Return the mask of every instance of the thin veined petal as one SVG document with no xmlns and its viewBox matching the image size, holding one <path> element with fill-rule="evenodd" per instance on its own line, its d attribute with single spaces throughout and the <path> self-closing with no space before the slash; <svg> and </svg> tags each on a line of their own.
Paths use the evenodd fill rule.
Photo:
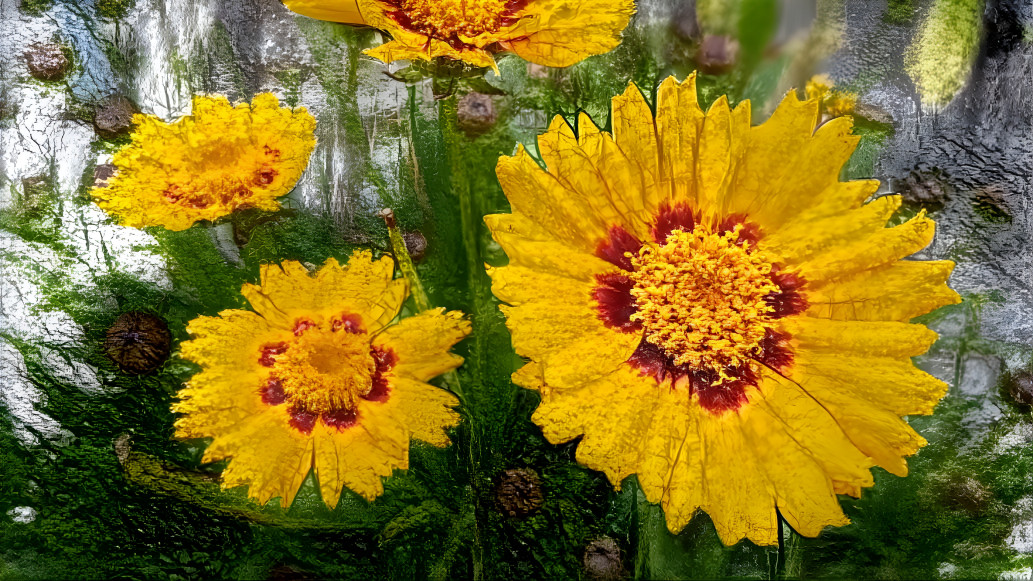
<svg viewBox="0 0 1033 581">
<path fill-rule="evenodd" d="M 390 349 L 397 355 L 398 360 L 392 371 L 397 375 L 404 375 L 420 381 L 440 375 L 457 367 L 462 363 L 463 359 L 456 355 L 449 353 L 449 349 L 468 334 L 471 329 L 470 323 L 463 318 L 463 314 L 457 311 L 445 312 L 443 308 L 426 311 L 416 316 L 404 319 L 397 324 L 387 328 L 376 337 L 373 344 Z"/>
<path fill-rule="evenodd" d="M 836 281 L 808 293 L 809 307 L 807 313 L 811 317 L 845 320 L 885 320 L 906 322 L 915 317 L 928 313 L 942 306 L 961 302 L 960 296 L 945 284 L 954 266 L 951 261 L 899 261 L 878 269 L 856 273 L 853 277 Z"/>
</svg>

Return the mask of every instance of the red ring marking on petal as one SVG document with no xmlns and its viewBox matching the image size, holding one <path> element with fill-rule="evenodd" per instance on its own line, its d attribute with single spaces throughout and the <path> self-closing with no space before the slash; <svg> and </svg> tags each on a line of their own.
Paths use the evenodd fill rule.
<svg viewBox="0 0 1033 581">
<path fill-rule="evenodd" d="M 331 330 L 335 332 L 341 330 L 355 334 L 364 333 L 365 329 L 362 323 L 362 319 L 358 314 L 343 313 L 331 319 Z"/>
<path fill-rule="evenodd" d="M 660 207 L 651 230 L 651 234 L 655 242 L 662 244 L 666 243 L 668 237 L 674 230 L 681 230 L 685 232 L 692 232 L 697 224 L 698 218 L 688 204 L 679 203 L 672 206 L 665 204 Z"/>
<path fill-rule="evenodd" d="M 311 433 L 319 416 L 317 414 L 299 406 L 296 406 L 289 410 L 290 419 L 289 425 L 299 431 L 307 435 Z"/>
<path fill-rule="evenodd" d="M 312 320 L 308 318 L 300 318 L 295 321 L 293 332 L 294 336 L 299 336 L 309 329 L 318 327 L 318 325 Z"/>
<path fill-rule="evenodd" d="M 599 284 L 593 291 L 593 297 L 597 303 L 598 316 L 607 327 L 617 329 L 624 332 L 632 332 L 640 330 L 642 326 L 639 321 L 632 321 L 630 317 L 638 310 L 633 296 L 630 291 L 634 286 L 634 282 L 628 276 L 613 273 L 596 275 L 596 279 Z"/>
<path fill-rule="evenodd" d="M 376 366 L 372 380 L 372 386 L 369 392 L 361 397 L 367 401 L 382 402 L 387 401 L 390 394 L 390 381 L 387 375 L 397 362 L 397 356 L 393 350 L 383 347 L 372 347 L 371 354 L 374 358 Z"/>
<path fill-rule="evenodd" d="M 285 353 L 288 349 L 289 345 L 285 342 L 279 342 L 277 343 L 269 343 L 262 346 L 260 350 L 261 356 L 260 354 L 259 363 L 265 367 L 271 367 L 275 364 L 276 356 Z"/>
<path fill-rule="evenodd" d="M 321 417 L 323 423 L 329 427 L 342 431 L 357 424 L 358 420 L 358 416 L 355 410 L 344 409 L 340 409 L 324 413 Z"/>
<path fill-rule="evenodd" d="M 752 248 L 761 239 L 762 235 L 760 228 L 756 223 L 748 221 L 745 215 L 741 214 L 733 214 L 724 218 L 718 226 L 717 234 L 722 234 L 732 231 L 737 226 L 741 226 L 736 244 L 741 247 L 745 243 L 749 242 Z"/>
<path fill-rule="evenodd" d="M 274 376 L 270 376 L 265 384 L 260 391 L 263 403 L 274 406 L 285 403 L 286 399 L 286 395 L 281 380 Z"/>
<path fill-rule="evenodd" d="M 596 256 L 613 264 L 626 271 L 633 271 L 631 256 L 637 255 L 643 244 L 639 239 L 619 225 L 612 225 L 609 230 L 607 237 L 599 242 L 595 252 Z"/>
</svg>

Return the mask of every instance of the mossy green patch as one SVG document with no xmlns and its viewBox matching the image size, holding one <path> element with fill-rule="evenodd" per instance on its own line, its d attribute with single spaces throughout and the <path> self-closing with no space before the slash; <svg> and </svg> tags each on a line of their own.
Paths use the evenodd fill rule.
<svg viewBox="0 0 1033 581">
<path fill-rule="evenodd" d="M 135 0 L 96 0 L 96 9 L 98 14 L 104 18 L 115 19 L 122 18 L 127 15 L 130 10 L 135 6 Z"/>
<path fill-rule="evenodd" d="M 983 29 L 984 0 L 936 0 L 921 26 L 920 32 L 907 55 L 907 70 L 918 88 L 924 102 L 934 105 L 946 105 L 968 80 L 977 53 Z"/>
<path fill-rule="evenodd" d="M 911 22 L 915 14 L 914 0 L 888 0 L 886 12 L 884 14 L 883 19 L 890 24 L 900 25 L 904 25 Z"/>
<path fill-rule="evenodd" d="M 31 16 L 40 16 L 52 8 L 55 0 L 20 0 L 19 9 L 23 12 Z"/>
</svg>

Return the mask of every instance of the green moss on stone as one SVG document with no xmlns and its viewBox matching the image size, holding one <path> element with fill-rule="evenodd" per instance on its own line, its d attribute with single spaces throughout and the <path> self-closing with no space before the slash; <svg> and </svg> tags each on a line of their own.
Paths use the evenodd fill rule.
<svg viewBox="0 0 1033 581">
<path fill-rule="evenodd" d="M 98 14 L 106 18 L 115 19 L 124 17 L 135 4 L 135 0 L 97 0 L 96 7 Z"/>
<path fill-rule="evenodd" d="M 902 25 L 911 22 L 915 12 L 914 0 L 888 0 L 887 5 L 887 9 L 883 17 L 886 22 L 893 24 Z"/>
<path fill-rule="evenodd" d="M 22 0 L 19 8 L 23 13 L 33 16 L 39 16 L 49 10 L 53 5 L 53 0 Z"/>
<path fill-rule="evenodd" d="M 918 88 L 924 102 L 934 105 L 946 105 L 962 87 L 968 78 L 977 53 L 982 32 L 982 17 L 984 9 L 984 0 L 937 0 L 922 25 L 915 43 L 909 50 L 907 57 L 908 72 Z"/>
</svg>

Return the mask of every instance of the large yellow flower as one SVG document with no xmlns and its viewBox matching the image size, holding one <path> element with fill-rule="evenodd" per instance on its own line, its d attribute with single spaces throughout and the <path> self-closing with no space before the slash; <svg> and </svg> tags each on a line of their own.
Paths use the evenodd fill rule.
<svg viewBox="0 0 1033 581">
<path fill-rule="evenodd" d="M 92 194 L 100 207 L 117 217 L 122 224 L 135 227 L 159 225 L 171 230 L 185 230 L 199 220 L 215 220 L 240 209 L 251 208 L 273 211 L 280 207 L 276 199 L 292 190 L 306 167 L 315 143 L 315 119 L 303 108 L 281 108 L 275 95 L 264 93 L 256 96 L 250 105 L 243 103 L 233 106 L 223 96 L 195 96 L 191 115 L 169 124 L 152 115 L 135 115 L 132 142 L 113 157 L 118 171 L 105 187 L 93 189 Z"/>
<path fill-rule="evenodd" d="M 552 443 L 583 437 L 576 450 L 580 463 L 604 472 L 615 486 L 634 473 L 649 501 L 662 503 L 670 530 L 680 531 L 699 508 L 711 515 L 721 539 L 728 545 L 746 537 L 761 545 L 777 542 L 777 512 L 801 534 L 814 537 L 827 525 L 847 524 L 836 494 L 857 495 L 873 482 L 869 468 L 876 464 L 901 477 L 908 471 L 904 458 L 926 443 L 900 416 L 930 413 L 947 386 L 913 366 L 909 358 L 925 351 L 937 335 L 909 319 L 960 299 L 945 283 L 953 263 L 898 260 L 929 244 L 935 225 L 922 213 L 898 227 L 884 227 L 901 203 L 896 195 L 867 200 L 877 191 L 878 181 L 838 182 L 840 170 L 856 146 L 849 117 L 832 120 L 815 130 L 819 105 L 788 95 L 766 123 L 752 128 L 749 101 L 731 109 L 723 96 L 705 113 L 698 107 L 694 76 L 683 83 L 668 78 L 659 89 L 655 115 L 636 86 L 612 101 L 612 137 L 582 114 L 575 130 L 558 117 L 537 143 L 546 171 L 522 149 L 498 163 L 497 172 L 514 212 L 485 218 L 511 261 L 490 271 L 518 352 L 531 360 L 513 376 L 518 384 L 541 391 L 542 401 L 533 418 Z"/>
<path fill-rule="evenodd" d="M 260 286 L 246 284 L 241 291 L 255 311 L 231 310 L 193 320 L 187 328 L 194 338 L 181 346 L 181 356 L 202 366 L 181 392 L 173 410 L 184 415 L 175 422 L 177 438 L 213 438 L 202 459 L 207 462 L 232 458 L 223 475 L 223 487 L 249 486 L 249 495 L 262 503 L 279 496 L 283 506 L 289 506 L 309 471 L 314 467 L 325 504 L 335 507 L 344 486 L 371 500 L 383 491 L 381 477 L 389 476 L 394 468 L 407 469 L 410 437 L 443 447 L 450 442 L 445 430 L 459 422 L 454 395 L 424 382 L 456 367 L 463 361 L 448 349 L 470 331 L 460 313 L 429 310 L 391 325 L 408 294 L 405 279 L 393 279 L 393 261 L 388 256 L 374 262 L 369 251 L 355 253 L 344 268 L 332 258 L 313 275 L 294 261 L 262 268 Z"/>
<path fill-rule="evenodd" d="M 318 19 L 354 24 L 365 24 L 388 32 L 394 39 L 365 53 L 387 63 L 399 60 L 429 60 L 439 56 L 457 59 L 480 67 L 495 67 L 493 53 L 508 49 L 527 60 L 542 65 L 559 67 L 572 65 L 590 56 L 604 53 L 616 47 L 634 9 L 634 0 L 283 0 L 290 10 Z"/>
</svg>

